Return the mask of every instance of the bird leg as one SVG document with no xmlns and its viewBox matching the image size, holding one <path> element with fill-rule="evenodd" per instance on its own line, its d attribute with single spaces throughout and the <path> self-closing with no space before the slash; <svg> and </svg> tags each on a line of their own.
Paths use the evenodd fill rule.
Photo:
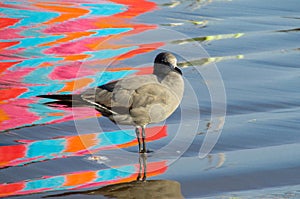
<svg viewBox="0 0 300 199">
<path fill-rule="evenodd" d="M 141 146 L 140 136 L 140 132 L 138 127 L 137 126 L 135 130 L 138 143 L 139 148 L 139 152 L 142 153 Z"/>
<path fill-rule="evenodd" d="M 146 138 L 145 132 L 145 128 L 146 127 L 142 126 L 142 142 L 143 148 L 141 152 L 144 153 L 145 153 L 147 152 L 146 147 L 145 137 Z"/>
<path fill-rule="evenodd" d="M 141 127 L 142 131 L 141 134 L 138 127 L 137 126 L 135 130 L 138 143 L 139 147 L 139 153 L 145 153 L 147 152 L 146 148 L 146 144 L 145 139 L 146 138 L 145 131 L 145 127 L 143 126 Z M 141 143 L 141 139 L 142 137 L 142 141 Z"/>
</svg>

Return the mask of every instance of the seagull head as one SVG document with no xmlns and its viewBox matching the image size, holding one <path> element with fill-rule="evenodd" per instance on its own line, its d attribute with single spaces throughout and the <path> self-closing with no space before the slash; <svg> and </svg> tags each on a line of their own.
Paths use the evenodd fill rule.
<svg viewBox="0 0 300 199">
<path fill-rule="evenodd" d="M 181 76 L 182 74 L 181 70 L 177 67 L 177 60 L 175 56 L 171 53 L 167 52 L 162 52 L 157 55 L 154 61 L 154 74 L 159 75 L 165 75 L 172 71 L 179 73 Z"/>
</svg>

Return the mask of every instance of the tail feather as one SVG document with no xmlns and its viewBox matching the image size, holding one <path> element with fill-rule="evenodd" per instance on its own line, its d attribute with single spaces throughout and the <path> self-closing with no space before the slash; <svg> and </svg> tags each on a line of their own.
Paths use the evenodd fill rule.
<svg viewBox="0 0 300 199">
<path fill-rule="evenodd" d="M 80 94 L 71 95 L 71 94 L 62 95 L 56 94 L 52 94 L 54 95 L 40 95 L 36 97 L 51 99 L 56 100 L 54 101 L 46 102 L 43 104 L 53 107 L 61 106 L 66 107 L 93 107 L 103 115 L 107 117 L 117 113 L 104 106 L 90 100 L 83 99 Z"/>
<path fill-rule="evenodd" d="M 40 95 L 36 97 L 43 98 L 52 99 L 56 101 L 54 101 L 43 103 L 50 106 L 57 106 L 61 105 L 67 107 L 74 107 L 83 106 L 87 106 L 87 104 L 86 102 L 82 100 L 81 96 L 78 94 L 68 94 L 62 95 L 58 94 L 55 94 L 51 95 Z"/>
<path fill-rule="evenodd" d="M 80 95 L 76 94 L 78 95 L 67 94 L 63 95 L 57 94 L 55 94 L 51 95 L 40 95 L 36 97 L 43 98 L 58 100 L 65 101 L 80 100 L 78 99 L 82 100 L 81 99 Z"/>
</svg>

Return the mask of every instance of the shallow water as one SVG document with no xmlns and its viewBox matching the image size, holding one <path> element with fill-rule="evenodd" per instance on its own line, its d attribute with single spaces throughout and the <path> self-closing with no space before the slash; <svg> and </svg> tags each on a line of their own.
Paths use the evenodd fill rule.
<svg viewBox="0 0 300 199">
<path fill-rule="evenodd" d="M 300 160 L 298 154 L 300 137 L 299 132 L 300 104 L 299 79 L 299 4 L 296 0 L 280 1 L 237 0 L 233 1 L 162 1 L 129 3 L 125 1 L 102 2 L 104 7 L 87 0 L 51 5 L 45 2 L 35 2 L 22 5 L 18 2 L 0 6 L 8 24 L 0 34 L 2 47 L 1 58 L 1 102 L 0 167 L 0 196 L 20 195 L 24 198 L 36 198 L 61 194 L 59 198 L 105 198 L 104 186 L 135 180 L 138 175 L 141 160 L 136 152 L 136 143 L 133 130 L 128 127 L 123 131 L 91 109 L 81 108 L 50 107 L 42 104 L 49 101 L 35 97 L 40 94 L 61 93 L 77 93 L 89 87 L 93 87 L 130 74 L 143 74 L 151 72 L 152 58 L 162 49 L 171 50 L 178 55 L 181 66 L 194 65 L 183 69 L 187 90 L 180 108 L 163 124 L 152 125 L 148 130 L 149 147 L 156 152 L 147 156 L 147 179 L 157 185 L 154 180 L 160 180 L 165 189 L 172 187 L 186 198 L 299 198 Z M 227 110 L 225 123 L 221 136 L 210 154 L 204 160 L 198 157 L 199 150 L 209 127 L 212 104 L 208 87 L 217 81 L 213 75 L 210 80 L 203 74 L 215 63 L 221 75 L 225 89 Z M 34 17 L 32 8 L 48 9 L 44 17 Z M 92 195 L 91 190 L 100 189 L 99 195 Z M 92 160 L 90 152 L 98 156 Z M 15 19 L 24 18 L 16 25 Z"/>
</svg>

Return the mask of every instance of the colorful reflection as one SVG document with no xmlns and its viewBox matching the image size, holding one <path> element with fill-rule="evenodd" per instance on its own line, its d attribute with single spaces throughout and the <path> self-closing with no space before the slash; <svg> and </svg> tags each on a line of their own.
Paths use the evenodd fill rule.
<svg viewBox="0 0 300 199">
<path fill-rule="evenodd" d="M 164 171 L 166 168 L 165 164 L 160 165 L 164 167 L 159 168 L 157 163 L 155 167 L 153 167 L 153 163 L 148 164 L 147 160 L 149 157 L 145 154 L 139 154 L 139 169 L 137 177 L 135 180 L 133 180 L 111 184 L 104 186 L 98 187 L 95 189 L 87 190 L 71 191 L 67 191 L 61 194 L 57 194 L 47 195 L 46 198 L 50 197 L 55 198 L 74 195 L 80 194 L 83 195 L 100 195 L 105 196 L 108 198 L 124 199 L 143 198 L 171 198 L 182 199 L 184 198 L 181 192 L 181 187 L 179 182 L 172 180 L 148 180 L 149 173 L 151 177 L 153 173 L 153 169 L 157 171 Z"/>
<path fill-rule="evenodd" d="M 43 105 L 51 99 L 43 99 L 35 96 L 50 94 L 64 94 L 79 93 L 86 89 L 104 84 L 131 74 L 147 74 L 152 72 L 152 66 L 141 68 L 124 64 L 123 61 L 137 55 L 150 52 L 164 45 L 162 42 L 152 43 L 137 43 L 127 41 L 126 38 L 156 28 L 156 26 L 134 22 L 135 18 L 142 14 L 156 9 L 156 4 L 145 0 L 122 0 L 100 1 L 96 3 L 92 0 L 44 1 L 2 0 L 0 6 L 0 131 L 7 131 L 18 128 L 35 125 L 57 123 L 74 120 L 74 111 L 77 119 L 84 119 L 101 115 L 92 108 L 84 107 L 74 107 L 70 109 L 63 107 L 52 107 Z M 23 195 L 60 190 L 77 190 L 102 186 L 131 181 L 137 179 L 140 168 L 139 164 L 126 163 L 108 168 L 94 169 L 87 168 L 72 170 L 56 171 L 50 176 L 39 175 L 32 165 L 39 166 L 42 161 L 46 166 L 53 161 L 61 162 L 65 158 L 77 156 L 87 156 L 91 153 L 119 148 L 126 148 L 137 144 L 134 129 L 105 132 L 99 132 L 77 135 L 62 133 L 60 137 L 47 138 L 36 140 L 16 140 L 16 144 L 8 145 L 4 142 L 0 147 L 0 164 L 1 172 L 5 172 L 7 167 L 12 170 L 27 166 L 30 175 L 37 176 L 24 180 L 9 181 L 9 179 L 4 179 L 6 183 L 0 184 L 0 197 Z M 148 177 L 160 174 L 167 170 L 167 160 L 159 160 L 150 160 L 146 167 L 149 168 Z M 147 141 L 154 141 L 167 136 L 167 126 L 157 126 L 146 129 Z M 60 135 L 60 130 L 54 129 L 53 135 Z M 22 137 L 24 132 L 20 130 L 16 134 Z M 37 131 L 32 133 L 42 133 Z"/>
<path fill-rule="evenodd" d="M 71 136 L 62 136 L 62 137 L 44 140 L 19 140 L 17 141 L 23 144 L 7 146 L 0 146 L 0 168 L 11 166 L 18 166 L 30 163 L 35 162 L 60 158 L 65 158 L 73 156 L 79 156 L 94 153 L 103 150 L 118 148 L 124 148 L 136 145 L 137 143 L 135 131 L 131 129 L 129 130 L 122 130 L 107 132 L 95 133 Z M 147 141 L 152 141 L 163 138 L 167 135 L 167 126 L 158 126 L 146 129 Z"/>
<path fill-rule="evenodd" d="M 115 168 L 104 169 L 100 170 L 93 170 L 81 171 L 54 176 L 47 176 L 37 179 L 33 179 L 12 183 L 4 184 L 0 184 L 0 197 L 3 197 L 15 195 L 24 195 L 43 192 L 49 191 L 62 190 L 74 190 L 86 188 L 90 188 L 108 185 L 118 183 L 136 180 L 139 172 L 139 167 L 138 163 L 133 165 L 127 165 L 119 166 Z M 160 161 L 156 162 L 150 162 L 146 165 L 150 170 L 147 174 L 149 177 L 160 174 L 166 171 L 167 167 L 166 161 Z"/>
<path fill-rule="evenodd" d="M 151 25 L 134 23 L 132 19 L 157 7 L 154 3 L 143 0 L 136 1 L 118 0 L 96 2 L 88 0 L 76 1 L 72 0 L 64 1 L 37 1 L 5 0 L 0 3 L 0 96 L 0 131 L 39 124 L 47 124 L 73 120 L 72 111 L 65 109 L 56 109 L 42 105 L 46 100 L 34 96 L 52 93 L 66 94 L 71 93 L 77 93 L 85 89 L 103 84 L 133 73 L 142 72 L 130 66 L 119 66 L 120 61 L 127 59 L 139 54 L 152 51 L 165 44 L 162 43 L 134 44 L 127 44 L 123 42 L 125 37 L 131 36 L 150 29 L 155 29 L 157 26 Z M 90 108 L 78 108 L 79 118 L 86 118 L 97 114 Z M 107 65 L 112 63 L 113 67 L 106 71 Z M 147 69 L 144 73 L 151 72 Z"/>
<path fill-rule="evenodd" d="M 93 133 L 74 136 L 63 136 L 45 140 L 17 140 L 23 144 L 7 146 L 0 146 L 0 168 L 15 166 L 31 166 L 26 164 L 44 161 L 50 161 L 54 159 L 65 158 L 76 156 L 81 156 L 105 150 L 109 150 L 117 148 L 125 148 L 131 146 L 136 145 L 137 141 L 135 135 L 135 130 L 122 130 L 109 132 Z M 138 178 L 140 168 L 139 164 L 123 164 L 116 166 L 110 166 L 110 168 L 95 170 L 82 170 L 74 172 L 51 176 L 45 176 L 16 182 L 0 184 L 0 197 L 4 197 L 18 195 L 25 195 L 50 191 L 65 190 L 79 190 L 85 188 L 91 188 L 132 181 Z M 147 162 L 148 174 L 149 177 L 161 174 L 167 170 L 167 161 L 165 160 Z M 147 141 L 153 141 L 167 136 L 167 126 L 157 126 L 146 129 Z"/>
</svg>

